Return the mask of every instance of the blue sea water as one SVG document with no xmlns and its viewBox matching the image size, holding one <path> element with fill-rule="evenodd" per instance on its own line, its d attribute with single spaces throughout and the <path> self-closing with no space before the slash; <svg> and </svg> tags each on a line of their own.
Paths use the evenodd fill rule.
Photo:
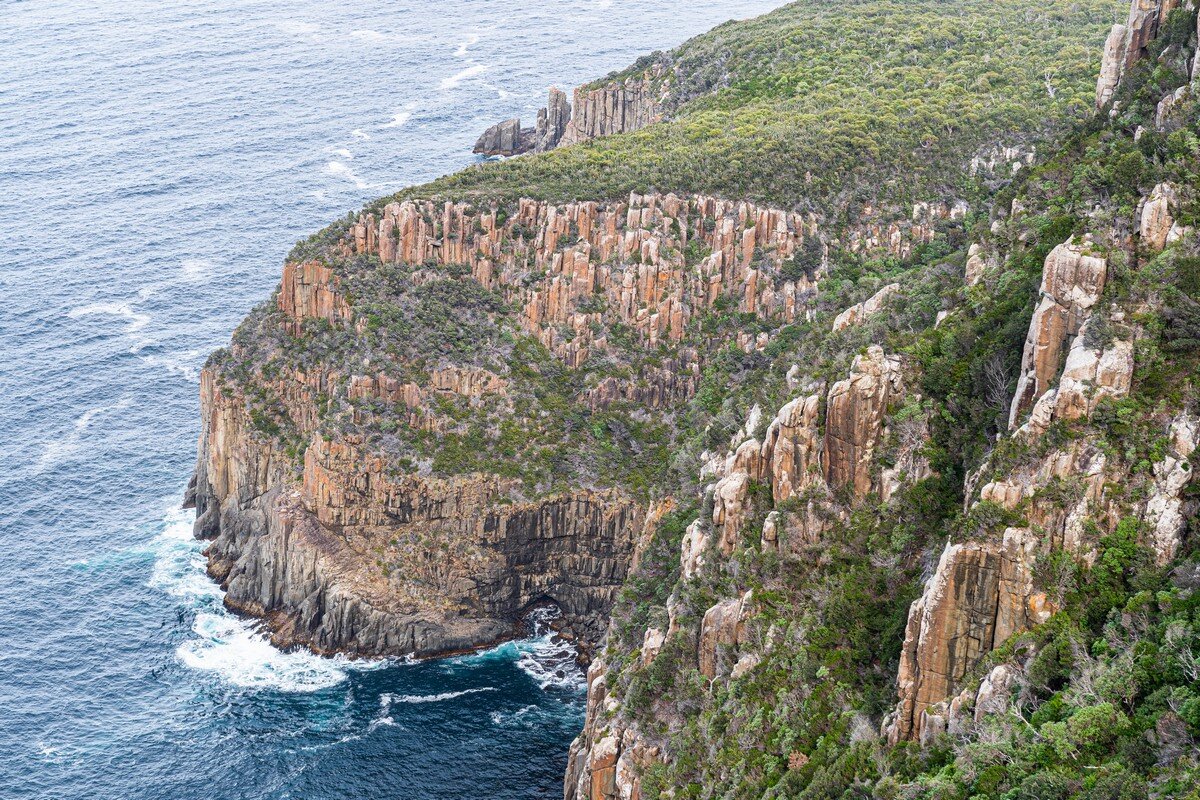
<svg viewBox="0 0 1200 800">
<path fill-rule="evenodd" d="M 518 113 L 530 123 L 550 84 L 571 87 L 731 18 L 765 12 L 776 0 L 599 0 L 393 2 L 346 4 L 269 0 L 0 0 L 0 609 L 0 798 L 558 798 L 567 745 L 581 725 L 583 695 L 567 651 L 541 636 L 480 654 L 423 664 L 349 662 L 271 649 L 252 623 L 225 612 L 180 504 L 198 436 L 197 375 L 207 353 L 225 343 L 244 313 L 271 292 L 290 244 L 369 199 L 472 163 L 469 146 L 487 124 Z"/>
</svg>

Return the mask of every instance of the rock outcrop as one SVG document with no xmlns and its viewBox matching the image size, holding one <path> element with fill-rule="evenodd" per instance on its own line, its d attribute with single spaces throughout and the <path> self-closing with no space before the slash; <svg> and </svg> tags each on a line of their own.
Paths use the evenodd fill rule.
<svg viewBox="0 0 1200 800">
<path fill-rule="evenodd" d="M 885 723 L 890 742 L 921 738 L 927 724 L 927 709 L 953 695 L 966 673 L 979 659 L 1015 633 L 1048 619 L 1052 612 L 1045 595 L 1033 590 L 1032 571 L 1037 541 L 1028 529 L 1008 528 L 999 544 L 978 543 L 948 544 L 920 599 L 915 600 L 909 615 L 898 678 L 900 701 L 892 718 Z"/>
<path fill-rule="evenodd" d="M 733 667 L 737 647 L 746 641 L 746 624 L 752 613 L 752 592 L 747 592 L 744 596 L 723 601 L 708 609 L 704 615 L 700 630 L 698 650 L 699 669 L 702 674 L 711 679 L 716 677 L 719 671 L 729 672 Z"/>
<path fill-rule="evenodd" d="M 1010 468 L 1005 475 L 995 475 L 980 489 L 979 500 L 1022 515 L 1027 527 L 1007 527 L 1000 542 L 985 540 L 947 546 L 932 577 L 910 610 L 898 679 L 899 702 L 884 726 L 890 740 L 921 739 L 953 728 L 966 695 L 955 696 L 965 675 L 981 658 L 1013 635 L 1046 620 L 1055 609 L 1045 593 L 1035 588 L 1032 571 L 1037 555 L 1060 550 L 1086 565 L 1094 561 L 1098 551 L 1097 532 L 1111 531 L 1131 511 L 1145 523 L 1145 543 L 1162 565 L 1175 557 L 1183 529 L 1183 490 L 1192 477 L 1188 459 L 1196 448 L 1197 422 L 1185 414 L 1170 423 L 1168 453 L 1153 465 L 1151 479 L 1113 473 L 1105 449 L 1092 433 L 1076 436 Z M 1131 391 L 1134 372 L 1134 342 L 1128 338 L 1089 336 L 1090 325 L 1125 325 L 1124 313 L 1101 314 L 1095 311 L 1106 279 L 1106 259 L 1088 253 L 1090 245 L 1072 240 L 1052 251 L 1045 261 L 1040 300 L 1030 325 L 1010 420 L 1014 426 L 1022 409 L 1034 403 L 1028 421 L 1011 435 L 1028 443 L 1036 442 L 1055 421 L 1087 421 L 1105 399 L 1119 400 Z M 1158 186 L 1144 204 L 1141 219 L 1142 237 L 1150 247 L 1162 246 L 1173 223 L 1170 216 L 1174 194 L 1170 187 Z M 1133 503 L 1119 501 L 1121 481 L 1135 483 Z"/>
<path fill-rule="evenodd" d="M 901 285 L 893 283 L 885 286 L 869 298 L 861 303 L 853 305 L 842 312 L 835 318 L 833 325 L 833 331 L 839 331 L 863 321 L 874 315 L 883 309 L 889 297 L 899 291 Z"/>
<path fill-rule="evenodd" d="M 580 87 L 574 90 L 573 111 L 569 125 L 559 143 L 565 145 L 586 141 L 598 137 L 634 131 L 663 120 L 663 90 L 655 90 L 655 80 L 660 70 L 649 70 L 616 83 L 604 83 L 591 87 Z"/>
<path fill-rule="evenodd" d="M 535 152 L 543 152 L 553 149 L 561 142 L 570 124 L 572 109 L 565 93 L 555 87 L 550 87 L 547 106 L 538 112 L 535 133 Z"/>
<path fill-rule="evenodd" d="M 628 725 L 612 715 L 618 706 L 617 700 L 609 695 L 607 683 L 608 666 L 601 660 L 596 660 L 589 668 L 585 728 L 570 746 L 564 788 L 564 800 L 641 800 L 641 770 L 659 758 L 658 748 L 646 745 L 636 727 Z"/>
<path fill-rule="evenodd" d="M 830 390 L 827 401 L 826 428 L 824 459 L 826 480 L 832 488 L 850 488 L 855 496 L 862 497 L 872 490 L 874 483 L 872 472 L 873 458 L 882 439 L 886 414 L 889 404 L 901 398 L 904 392 L 900 358 L 886 356 L 879 346 L 871 346 L 867 353 L 855 359 L 848 378 L 835 384 Z"/>
<path fill-rule="evenodd" d="M 576 88 L 573 93 L 573 102 L 568 101 L 566 93 L 555 87 L 550 87 L 547 105 L 538 110 L 536 127 L 522 130 L 518 119 L 509 119 L 489 127 L 475 144 L 474 152 L 478 154 L 511 156 L 531 152 L 541 153 L 562 146 L 588 141 L 598 137 L 631 132 L 663 120 L 665 116 L 664 103 L 668 82 L 659 79 L 664 72 L 661 66 L 656 67 L 618 82 L 608 82 Z"/>
<path fill-rule="evenodd" d="M 520 119 L 514 118 L 496 124 L 487 129 L 478 139 L 473 149 L 473 153 L 491 156 L 512 156 L 533 150 L 536 140 L 536 133 L 534 129 L 521 129 Z"/>
<path fill-rule="evenodd" d="M 776 503 L 781 503 L 804 492 L 811 487 L 823 481 L 822 460 L 824 441 L 819 419 L 821 395 L 813 394 L 796 398 L 782 407 L 768 428 L 764 438 L 763 451 L 770 464 L 769 474 L 773 496 Z"/>
<path fill-rule="evenodd" d="M 467 204 L 396 202 L 385 205 L 380 214 L 366 213 L 351 227 L 344 245 L 349 254 L 377 255 L 384 263 L 466 265 L 476 281 L 521 307 L 524 327 L 573 367 L 583 363 L 591 352 L 607 348 L 607 339 L 593 330 L 602 317 L 630 326 L 644 344 L 679 341 L 693 317 L 725 295 L 737 298 L 738 311 L 789 322 L 803 316 L 816 290 L 816 281 L 779 279 L 777 267 L 814 233 L 806 216 L 703 196 L 681 197 L 671 194 L 632 194 L 626 202 L 607 204 L 589 202 L 558 205 L 523 199 L 505 220 L 498 209 L 477 210 Z M 704 254 L 697 264 L 687 265 L 685 253 L 693 240 Z M 685 375 L 693 369 L 689 362 L 671 373 Z M 587 310 L 588 305 L 603 307 L 603 311 Z"/>
<path fill-rule="evenodd" d="M 1101 295 L 1107 275 L 1107 259 L 1093 253 L 1091 243 L 1072 239 L 1056 248 L 1046 257 L 1040 291 L 1041 298 L 1034 312 L 1024 350 L 1021 371 L 1009 415 L 1010 427 L 1015 428 L 1020 415 L 1046 393 L 1057 376 L 1072 338 L 1077 334 Z"/>
<path fill-rule="evenodd" d="M 1177 554 L 1186 525 L 1184 491 L 1193 478 L 1194 470 L 1189 458 L 1195 453 L 1200 437 L 1200 421 L 1185 412 L 1173 420 L 1169 429 L 1169 446 L 1162 460 L 1155 462 L 1152 468 L 1153 476 L 1149 497 L 1143 506 L 1142 517 L 1149 530 L 1150 544 L 1154 551 L 1158 565 L 1168 564 Z"/>
<path fill-rule="evenodd" d="M 1132 0 L 1127 23 L 1114 25 L 1105 43 L 1096 93 L 1096 104 L 1098 109 L 1102 109 L 1110 103 L 1125 71 L 1145 55 L 1148 47 L 1157 36 L 1160 28 L 1172 11 L 1181 6 L 1181 0 Z"/>
<path fill-rule="evenodd" d="M 1180 230 L 1175 221 L 1175 216 L 1178 212 L 1179 201 L 1177 188 L 1169 183 L 1155 185 L 1150 195 L 1141 206 L 1139 225 L 1139 232 L 1141 243 L 1152 250 L 1162 250 L 1167 244 L 1180 238 Z"/>
<path fill-rule="evenodd" d="M 1096 92 L 1096 109 L 1103 109 L 1111 102 L 1119 83 L 1125 61 L 1125 51 L 1128 39 L 1128 28 L 1121 24 L 1115 24 L 1111 30 L 1105 42 Z"/>
<path fill-rule="evenodd" d="M 637 504 L 615 492 L 580 491 L 529 502 L 512 502 L 518 493 L 509 481 L 487 475 L 440 479 L 413 475 L 392 477 L 384 460 L 351 441 L 328 441 L 316 434 L 305 454 L 302 481 L 292 482 L 286 457 L 254 431 L 245 400 L 206 368 L 202 377 L 202 407 L 205 423 L 196 475 L 197 533 L 213 540 L 207 550 L 212 574 L 224 585 L 230 607 L 268 619 L 276 643 L 358 655 L 432 655 L 475 648 L 513 634 L 519 614 L 537 602 L 554 601 L 583 638 L 594 642 L 602 631 L 614 594 L 623 582 L 645 514 Z"/>
</svg>

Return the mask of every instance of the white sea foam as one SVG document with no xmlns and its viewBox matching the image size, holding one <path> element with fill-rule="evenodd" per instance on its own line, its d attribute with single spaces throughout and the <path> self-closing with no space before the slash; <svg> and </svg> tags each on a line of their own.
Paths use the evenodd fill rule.
<svg viewBox="0 0 1200 800">
<path fill-rule="evenodd" d="M 344 159 L 353 159 L 353 155 L 351 151 L 345 148 L 340 148 L 332 151 L 333 155 L 337 156 Z"/>
<path fill-rule="evenodd" d="M 443 79 L 439 84 L 439 88 L 444 91 L 455 88 L 464 81 L 477 76 L 487 71 L 488 65 L 477 64 L 466 68 L 453 75 Z"/>
<path fill-rule="evenodd" d="M 338 161 L 330 161 L 326 166 L 325 172 L 332 176 L 342 178 L 355 184 L 356 188 L 363 189 L 370 188 L 370 184 L 359 177 L 349 166 L 342 162 Z"/>
<path fill-rule="evenodd" d="M 67 317 L 74 319 L 96 315 L 107 315 L 120 317 L 127 320 L 128 324 L 124 332 L 129 333 L 135 332 L 144 328 L 150 323 L 152 317 L 148 314 L 134 311 L 128 303 L 120 302 L 101 302 L 73 308 L 68 312 Z"/>
<path fill-rule="evenodd" d="M 319 32 L 320 26 L 316 23 L 288 20 L 275 22 L 276 27 L 283 33 L 291 35 L 311 36 Z"/>
<path fill-rule="evenodd" d="M 562 689 L 577 690 L 586 689 L 586 677 L 576 662 L 577 652 L 573 644 L 557 636 L 550 628 L 550 622 L 561 614 L 555 607 L 543 607 L 531 612 L 529 619 L 536 637 L 519 643 L 520 654 L 515 663 L 544 690 L 552 687 Z"/>
<path fill-rule="evenodd" d="M 401 109 L 394 112 L 392 121 L 379 126 L 384 129 L 391 128 L 403 127 L 412 117 L 413 110 L 416 108 L 415 103 L 408 103 Z"/>
<path fill-rule="evenodd" d="M 443 662 L 447 670 L 461 668 L 474 669 L 495 661 L 511 661 L 537 683 L 542 690 L 553 688 L 575 691 L 586 690 L 586 675 L 577 663 L 577 651 L 573 644 L 557 636 L 550 627 L 552 621 L 562 613 L 555 607 L 543 607 L 532 610 L 527 620 L 533 630 L 530 638 L 505 642 L 493 648 L 468 655 L 456 657 Z"/>
<path fill-rule="evenodd" d="M 184 260 L 181 264 L 181 270 L 185 279 L 190 282 L 201 279 L 212 274 L 214 270 L 214 266 L 212 262 L 206 259 L 198 258 L 190 258 Z"/>
<path fill-rule="evenodd" d="M 499 727 L 526 727 L 532 724 L 540 707 L 536 705 L 527 705 L 516 711 L 509 713 L 498 711 L 493 712 L 489 715 L 493 724 Z"/>
<path fill-rule="evenodd" d="M 371 138 L 369 134 L 365 132 L 360 129 L 355 129 L 351 131 L 351 135 L 355 137 L 360 139 L 367 140 Z"/>
<path fill-rule="evenodd" d="M 496 687 L 479 687 L 464 690 L 426 695 L 397 695 L 390 693 L 385 693 L 380 696 L 380 706 L 385 709 L 389 708 L 394 704 L 419 704 L 445 701 L 472 694 L 497 691 Z"/>
<path fill-rule="evenodd" d="M 350 32 L 350 36 L 354 38 L 369 42 L 378 42 L 385 41 L 388 37 L 384 34 L 375 30 L 365 29 L 360 30 L 354 30 Z"/>
<path fill-rule="evenodd" d="M 125 395 L 115 404 L 90 408 L 76 418 L 65 436 L 48 443 L 39 460 L 36 469 L 38 473 L 67 460 L 80 450 L 84 435 L 96 418 L 107 413 L 124 409 L 130 405 L 132 397 Z"/>
<path fill-rule="evenodd" d="M 285 692 L 308 693 L 331 687 L 346 681 L 349 669 L 373 669 L 388 662 L 351 662 L 341 657 L 327 658 L 307 652 L 285 652 L 275 648 L 253 622 L 239 618 L 228 612 L 223 605 L 224 592 L 206 576 L 201 542 L 192 536 L 193 512 L 173 509 L 165 517 L 162 530 L 151 544 L 156 556 L 149 585 L 179 600 L 181 606 L 195 613 L 191 638 L 181 644 L 176 652 L 180 661 L 189 668 L 213 674 L 226 683 L 241 687 L 272 689 Z"/>
<path fill-rule="evenodd" d="M 180 660 L 191 668 L 215 673 L 228 683 L 247 688 L 270 688 L 288 692 L 311 692 L 337 685 L 347 679 L 346 669 L 335 659 L 328 659 L 306 652 L 285 653 L 277 649 L 247 622 L 226 613 L 199 612 L 194 619 L 193 631 L 198 637 L 182 644 L 177 651 Z"/>
<path fill-rule="evenodd" d="M 455 56 L 460 57 L 466 57 L 469 48 L 480 40 L 480 35 L 475 33 L 467 34 L 467 38 L 459 44 L 454 53 Z"/>
<path fill-rule="evenodd" d="M 38 740 L 35 744 L 36 750 L 41 757 L 47 761 L 54 763 L 59 763 L 62 759 L 64 755 L 62 747 L 47 744 L 42 740 Z"/>
<path fill-rule="evenodd" d="M 194 349 L 165 355 L 151 355 L 141 356 L 142 361 L 150 366 L 165 368 L 167 372 L 180 375 L 187 381 L 191 383 L 198 383 L 203 352 L 204 351 Z"/>
</svg>

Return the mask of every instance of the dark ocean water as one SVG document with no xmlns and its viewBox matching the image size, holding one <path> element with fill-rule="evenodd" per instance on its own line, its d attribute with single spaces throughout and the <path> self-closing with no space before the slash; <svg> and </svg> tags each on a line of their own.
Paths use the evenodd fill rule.
<svg viewBox="0 0 1200 800">
<path fill-rule="evenodd" d="M 319 4 L 315 2 L 0 0 L 0 584 L 0 798 L 526 798 L 559 796 L 566 747 L 583 720 L 578 673 L 556 674 L 564 652 L 539 637 L 474 656 L 426 664 L 355 664 L 271 649 L 250 624 L 223 611 L 219 589 L 206 579 L 188 515 L 177 509 L 194 457 L 198 429 L 197 372 L 208 352 L 223 344 L 246 310 L 270 294 L 291 243 L 376 196 L 470 164 L 473 139 L 489 123 L 519 112 L 530 123 L 551 82 L 570 87 L 725 20 L 767 10 L 775 1 L 659 0 Z"/>
</svg>

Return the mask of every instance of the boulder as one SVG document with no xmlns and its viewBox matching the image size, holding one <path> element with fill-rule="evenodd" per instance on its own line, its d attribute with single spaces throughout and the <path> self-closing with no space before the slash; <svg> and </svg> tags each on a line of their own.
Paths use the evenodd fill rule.
<svg viewBox="0 0 1200 800">
<path fill-rule="evenodd" d="M 1175 223 L 1175 215 L 1178 209 L 1179 201 L 1177 188 L 1168 182 L 1156 185 L 1142 205 L 1139 223 L 1139 233 L 1142 244 L 1153 250 L 1162 250 L 1166 245 Z"/>
</svg>

